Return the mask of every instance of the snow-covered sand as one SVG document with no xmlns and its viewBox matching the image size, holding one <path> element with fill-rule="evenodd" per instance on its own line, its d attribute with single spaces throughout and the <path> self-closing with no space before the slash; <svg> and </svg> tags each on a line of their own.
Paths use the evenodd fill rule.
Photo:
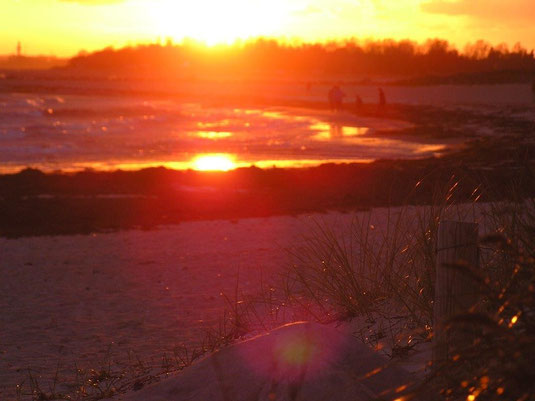
<svg viewBox="0 0 535 401">
<path fill-rule="evenodd" d="M 128 231 L 88 236 L 64 236 L 24 238 L 13 240 L 0 239 L 0 326 L 2 330 L 0 341 L 0 400 L 12 393 L 15 386 L 27 377 L 27 369 L 31 367 L 36 375 L 47 379 L 52 378 L 60 362 L 60 373 L 72 373 L 74 366 L 92 368 L 104 362 L 109 351 L 114 355 L 126 357 L 129 350 L 144 360 L 153 358 L 155 364 L 161 364 L 161 355 L 179 344 L 192 345 L 199 341 L 207 328 L 215 327 L 226 302 L 220 293 L 233 294 L 239 270 L 240 286 L 245 291 L 257 288 L 262 272 L 264 279 L 282 270 L 289 262 L 288 248 L 298 245 L 313 219 L 318 218 L 332 222 L 349 219 L 350 215 L 330 214 L 321 216 L 279 217 L 240 220 L 236 222 L 222 221 L 189 222 L 152 231 Z"/>
<path fill-rule="evenodd" d="M 388 361 L 344 330 L 318 324 L 299 322 L 276 329 L 268 333 L 216 352 L 177 375 L 159 383 L 117 398 L 126 401 L 208 401 L 268 401 L 272 400 L 287 401 L 318 401 L 325 400 L 348 401 L 369 401 L 384 398 L 386 393 L 393 395 L 408 387 L 413 379 L 409 373 L 396 366 L 389 366 Z"/>
<path fill-rule="evenodd" d="M 58 370 L 59 374 L 72 374 L 75 365 L 80 368 L 97 368 L 107 361 L 107 355 L 126 360 L 129 352 L 143 360 L 161 366 L 163 354 L 182 344 L 195 345 L 202 338 L 205 331 L 217 325 L 226 304 L 222 293 L 233 295 L 239 271 L 240 289 L 253 294 L 258 289 L 261 278 L 265 280 L 284 270 L 292 260 L 288 250 L 301 246 L 316 221 L 343 231 L 354 218 L 354 214 L 331 213 L 295 217 L 287 216 L 226 221 L 221 220 L 190 222 L 149 231 L 125 231 L 87 236 L 30 237 L 13 240 L 0 239 L 0 326 L 2 330 L 0 341 L 0 400 L 13 394 L 16 385 L 26 379 L 28 367 L 45 384 Z M 385 209 L 375 209 L 371 221 L 376 230 L 385 226 L 389 217 Z M 450 210 L 457 219 L 462 214 L 467 221 L 479 221 L 481 215 L 470 204 L 461 212 Z M 405 209 L 409 216 L 422 208 Z"/>
</svg>

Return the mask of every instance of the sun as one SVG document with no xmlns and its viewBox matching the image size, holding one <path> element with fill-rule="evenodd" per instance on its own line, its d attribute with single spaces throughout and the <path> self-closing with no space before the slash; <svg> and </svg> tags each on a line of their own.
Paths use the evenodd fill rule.
<svg viewBox="0 0 535 401">
<path fill-rule="evenodd" d="M 232 156 L 227 154 L 204 154 L 202 155 L 198 155 L 192 162 L 192 166 L 194 170 L 203 171 L 228 171 L 236 168 L 237 166 Z"/>
<path fill-rule="evenodd" d="M 185 38 L 190 38 L 204 42 L 209 45 L 224 43 L 231 43 L 239 39 L 246 39 L 258 36 L 271 36 L 278 32 L 283 21 L 289 12 L 284 0 L 273 0 L 269 1 L 261 0 L 196 0 L 192 2 L 185 2 L 174 0 L 156 0 L 150 10 L 155 31 L 166 37 L 171 37 L 177 40 Z"/>
</svg>

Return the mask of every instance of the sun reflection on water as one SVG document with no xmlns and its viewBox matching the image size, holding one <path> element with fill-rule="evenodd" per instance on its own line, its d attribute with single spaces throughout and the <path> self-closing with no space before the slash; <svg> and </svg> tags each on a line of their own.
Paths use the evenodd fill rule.
<svg viewBox="0 0 535 401">
<path fill-rule="evenodd" d="M 200 138 L 214 140 L 228 138 L 234 135 L 230 132 L 224 131 L 200 131 L 193 133 L 194 134 L 192 135 Z"/>
<path fill-rule="evenodd" d="M 216 122 L 207 122 L 201 121 L 197 122 L 197 127 L 200 129 L 207 129 L 228 126 L 232 123 L 230 119 L 223 119 Z"/>
<path fill-rule="evenodd" d="M 317 122 L 317 123 L 310 125 L 310 129 L 318 133 L 312 136 L 313 140 L 326 141 L 340 139 L 344 139 L 356 137 L 365 135 L 369 132 L 369 128 L 367 127 L 344 126 L 344 125 L 321 122 Z"/>
<path fill-rule="evenodd" d="M 415 151 L 415 153 L 438 153 L 442 152 L 446 150 L 446 146 L 445 145 L 437 144 L 421 144 L 423 145 L 419 145 Z"/>
<path fill-rule="evenodd" d="M 196 104 L 176 121 L 172 119 L 170 128 L 166 125 L 155 128 L 150 125 L 144 126 L 152 135 L 146 135 L 146 130 L 137 129 L 135 118 L 121 115 L 116 122 L 106 119 L 94 119 L 91 113 L 71 126 L 67 120 L 54 119 L 51 124 L 55 131 L 65 134 L 79 132 L 83 135 L 62 135 L 61 142 L 54 142 L 43 135 L 44 140 L 34 145 L 33 128 L 24 126 L 14 128 L 15 135 L 7 135 L 6 146 L 36 148 L 35 154 L 30 152 L 19 161 L 17 154 L 0 165 L 0 173 L 13 173 L 28 167 L 36 168 L 49 172 L 58 170 L 69 172 L 91 169 L 107 171 L 118 170 L 133 170 L 163 166 L 174 170 L 226 171 L 242 168 L 255 167 L 264 169 L 277 168 L 306 168 L 328 163 L 366 163 L 383 158 L 417 158 L 429 156 L 440 156 L 450 145 L 409 139 L 398 136 L 396 132 L 407 127 L 407 123 L 329 114 L 313 110 L 284 108 L 249 109 L 245 108 L 204 109 Z M 111 141 L 123 142 L 127 132 L 131 140 L 123 149 L 129 153 L 116 153 L 116 147 L 101 147 L 104 136 Z M 54 147 L 62 151 L 52 158 L 48 155 Z M 159 115 L 141 115 L 139 119 L 152 120 Z M 30 99 L 29 103 L 41 110 L 45 106 Z M 0 134 L 9 133 L 11 128 L 0 128 Z M 391 131 L 395 135 L 384 135 Z M 167 127 L 170 135 L 166 134 Z"/>
</svg>

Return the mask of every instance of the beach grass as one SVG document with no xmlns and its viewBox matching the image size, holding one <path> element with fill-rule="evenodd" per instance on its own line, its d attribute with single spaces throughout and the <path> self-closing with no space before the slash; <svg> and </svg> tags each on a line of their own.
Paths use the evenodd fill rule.
<svg viewBox="0 0 535 401">
<path fill-rule="evenodd" d="M 98 400 L 141 388 L 182 370 L 202 357 L 237 341 L 293 321 L 312 320 L 324 323 L 352 321 L 355 336 L 392 359 L 404 358 L 424 343 L 430 343 L 433 337 L 433 309 L 435 266 L 435 247 L 438 225 L 444 219 L 478 221 L 485 231 L 481 241 L 481 266 L 478 276 L 484 291 L 480 309 L 451 318 L 450 330 L 471 330 L 473 342 L 457 350 L 451 358 L 431 366 L 431 359 L 423 373 L 420 387 L 410 387 L 401 396 L 407 399 L 424 395 L 427 399 L 499 399 L 532 400 L 535 393 L 532 368 L 535 364 L 535 240 L 535 203 L 521 195 L 509 202 L 478 205 L 479 193 L 474 191 L 472 204 L 455 204 L 456 180 L 452 181 L 445 190 L 437 191 L 432 205 L 423 207 L 404 207 L 356 214 L 349 226 L 329 226 L 320 221 L 313 222 L 301 247 L 291 250 L 294 262 L 279 276 L 261 281 L 259 292 L 249 294 L 242 290 L 238 271 L 234 291 L 224 295 L 226 309 L 217 325 L 208 331 L 196 347 L 178 346 L 161 356 L 161 361 L 147 361 L 129 354 L 126 363 L 119 364 L 111 353 L 95 369 L 78 369 L 68 378 L 56 373 L 52 382 L 43 385 L 32 370 L 17 388 L 17 400 Z"/>
</svg>

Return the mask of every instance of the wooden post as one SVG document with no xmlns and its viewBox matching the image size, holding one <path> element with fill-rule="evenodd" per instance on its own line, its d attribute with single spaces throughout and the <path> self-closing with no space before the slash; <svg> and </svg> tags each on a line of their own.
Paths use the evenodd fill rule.
<svg viewBox="0 0 535 401">
<path fill-rule="evenodd" d="M 467 311 L 477 303 L 480 295 L 479 283 L 476 283 L 470 275 L 465 274 L 462 270 L 466 265 L 476 269 L 479 264 L 478 235 L 478 224 L 449 221 L 442 221 L 438 228 L 435 293 L 433 324 L 434 335 L 433 340 L 433 362 L 434 366 L 451 357 L 452 349 L 456 343 L 462 341 L 460 337 L 444 330 L 447 319 L 457 314 Z M 451 265 L 457 265 L 457 268 L 452 268 Z"/>
</svg>

